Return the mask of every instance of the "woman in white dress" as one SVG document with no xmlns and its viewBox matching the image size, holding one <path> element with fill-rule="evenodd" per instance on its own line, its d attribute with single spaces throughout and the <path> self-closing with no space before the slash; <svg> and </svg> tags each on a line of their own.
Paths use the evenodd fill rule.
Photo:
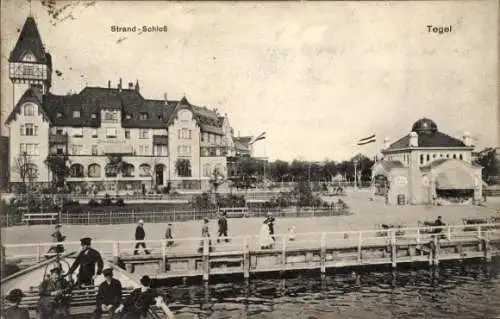
<svg viewBox="0 0 500 319">
<path fill-rule="evenodd" d="M 261 226 L 260 231 L 260 238 L 259 236 L 260 245 L 261 249 L 267 249 L 271 248 L 274 242 L 270 234 L 269 227 L 266 221 L 267 221 L 266 219 Z"/>
</svg>

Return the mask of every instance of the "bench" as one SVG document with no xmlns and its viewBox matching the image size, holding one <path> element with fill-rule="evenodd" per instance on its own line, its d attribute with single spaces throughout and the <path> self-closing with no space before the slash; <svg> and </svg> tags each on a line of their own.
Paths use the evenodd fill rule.
<svg viewBox="0 0 500 319">
<path fill-rule="evenodd" d="M 220 208 L 220 211 L 224 213 L 229 217 L 235 218 L 248 217 L 248 208 L 246 207 L 234 207 L 232 208 Z"/>
<path fill-rule="evenodd" d="M 50 222 L 51 224 L 56 222 L 58 217 L 58 213 L 23 213 L 22 220 L 25 224 L 28 224 L 32 221 L 37 221 Z"/>
</svg>

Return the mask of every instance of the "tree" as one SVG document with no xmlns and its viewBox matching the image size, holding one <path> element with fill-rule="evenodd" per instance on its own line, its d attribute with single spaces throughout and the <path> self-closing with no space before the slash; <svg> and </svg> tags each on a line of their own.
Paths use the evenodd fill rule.
<svg viewBox="0 0 500 319">
<path fill-rule="evenodd" d="M 256 159 L 249 157 L 240 157 L 238 161 L 237 166 L 237 170 L 238 176 L 243 177 L 250 177 L 256 175 L 256 174 L 259 170 L 259 163 Z"/>
<path fill-rule="evenodd" d="M 18 172 L 21 181 L 21 185 L 18 191 L 21 193 L 26 193 L 27 191 L 37 179 L 39 174 L 37 167 L 33 164 L 31 156 L 25 152 L 22 153 L 16 158 L 14 170 Z"/>
<path fill-rule="evenodd" d="M 52 174 L 52 184 L 53 188 L 64 187 L 66 178 L 70 175 L 69 160 L 66 155 L 48 155 L 44 162 L 47 167 Z"/>
<path fill-rule="evenodd" d="M 127 168 L 130 164 L 124 161 L 122 156 L 120 155 L 109 155 L 108 158 L 108 163 L 105 168 L 106 173 L 105 171 L 106 176 L 112 177 L 119 177 L 119 176 L 124 174 Z M 118 178 L 117 178 L 115 182 L 115 190 L 118 195 Z"/>
<path fill-rule="evenodd" d="M 176 163 L 176 167 L 177 175 L 183 177 L 190 177 L 191 175 L 191 165 L 189 160 L 187 159 L 177 159 Z"/>
<path fill-rule="evenodd" d="M 498 182 L 498 178 L 500 174 L 500 161 L 498 157 L 498 148 L 487 148 L 478 153 L 478 157 L 476 163 L 483 167 L 482 174 L 482 178 L 488 183 L 493 183 Z"/>
</svg>

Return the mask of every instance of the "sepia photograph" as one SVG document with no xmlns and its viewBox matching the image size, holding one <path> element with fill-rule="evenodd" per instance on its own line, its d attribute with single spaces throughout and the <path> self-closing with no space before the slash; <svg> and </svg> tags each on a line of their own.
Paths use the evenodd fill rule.
<svg viewBox="0 0 500 319">
<path fill-rule="evenodd" d="M 196 319 L 247 319 L 500 318 L 500 220 L 499 1 L 208 1 L 2 0 L 0 10 L 0 190 L 1 262 L 0 309 L 1 319 L 137 318 Z"/>
</svg>

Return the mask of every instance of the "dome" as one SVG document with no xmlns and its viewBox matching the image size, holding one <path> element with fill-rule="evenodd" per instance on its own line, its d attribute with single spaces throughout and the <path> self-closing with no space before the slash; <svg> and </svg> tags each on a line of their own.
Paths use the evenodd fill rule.
<svg viewBox="0 0 500 319">
<path fill-rule="evenodd" d="M 420 135 L 421 134 L 431 134 L 437 131 L 438 130 L 437 126 L 435 122 L 427 118 L 421 118 L 413 124 L 412 128 L 412 132 L 416 132 Z"/>
</svg>

